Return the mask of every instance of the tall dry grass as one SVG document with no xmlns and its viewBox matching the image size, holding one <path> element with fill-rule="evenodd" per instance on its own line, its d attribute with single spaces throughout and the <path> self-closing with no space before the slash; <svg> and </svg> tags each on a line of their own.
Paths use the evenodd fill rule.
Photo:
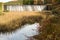
<svg viewBox="0 0 60 40">
<path fill-rule="evenodd" d="M 9 12 L 8 14 L 8 11 L 5 15 L 1 16 L 0 17 L 0 32 L 5 32 L 3 33 L 8 32 L 12 32 L 12 31 L 17 29 L 21 27 L 22 25 L 27 24 L 31 24 L 37 22 L 39 22 L 40 23 L 42 18 L 45 18 L 40 15 L 43 15 L 37 12 Z"/>
</svg>

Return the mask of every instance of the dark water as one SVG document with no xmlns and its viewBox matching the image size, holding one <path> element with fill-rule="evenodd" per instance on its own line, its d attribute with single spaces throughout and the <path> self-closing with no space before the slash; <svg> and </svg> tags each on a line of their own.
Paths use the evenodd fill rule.
<svg viewBox="0 0 60 40">
<path fill-rule="evenodd" d="M 30 40 L 28 38 L 32 36 L 40 34 L 38 32 L 38 27 L 40 26 L 39 23 L 35 23 L 33 24 L 27 24 L 23 26 L 22 26 L 21 30 L 20 28 L 15 31 L 16 32 L 2 34 L 1 32 L 0 36 L 0 40 Z M 34 40 L 34 39 L 33 38 L 33 40 Z"/>
</svg>

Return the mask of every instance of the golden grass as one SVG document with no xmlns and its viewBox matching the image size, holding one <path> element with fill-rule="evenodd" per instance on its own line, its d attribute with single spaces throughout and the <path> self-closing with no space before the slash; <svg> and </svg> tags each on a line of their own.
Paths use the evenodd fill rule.
<svg viewBox="0 0 60 40">
<path fill-rule="evenodd" d="M 13 20 L 19 19 L 25 16 L 33 16 L 40 15 L 44 17 L 45 17 L 45 15 L 41 13 L 35 12 L 6 12 L 5 15 L 0 16 L 0 24 L 6 24 Z"/>
<path fill-rule="evenodd" d="M 45 18 L 47 16 L 43 13 L 37 12 L 5 12 L 5 14 L 0 16 L 0 32 L 10 32 L 17 29 L 18 28 L 25 24 L 27 24 L 30 23 L 28 24 L 38 22 L 40 23 L 42 18 Z"/>
</svg>

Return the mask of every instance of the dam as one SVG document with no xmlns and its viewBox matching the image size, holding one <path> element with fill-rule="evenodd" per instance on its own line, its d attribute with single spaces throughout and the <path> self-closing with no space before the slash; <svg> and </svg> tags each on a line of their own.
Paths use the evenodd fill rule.
<svg viewBox="0 0 60 40">
<path fill-rule="evenodd" d="M 10 5 L 6 6 L 4 10 L 13 11 L 20 11 L 18 12 L 23 11 L 43 11 L 46 7 L 46 5 Z"/>
</svg>

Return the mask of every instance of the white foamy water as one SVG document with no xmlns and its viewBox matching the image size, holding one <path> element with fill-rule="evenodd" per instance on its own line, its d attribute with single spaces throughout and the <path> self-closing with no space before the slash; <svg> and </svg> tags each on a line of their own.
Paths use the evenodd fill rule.
<svg viewBox="0 0 60 40">
<path fill-rule="evenodd" d="M 45 7 L 46 9 L 46 5 L 9 5 L 8 7 L 7 5 L 7 10 L 12 11 L 40 11 L 44 10 Z"/>
<path fill-rule="evenodd" d="M 29 36 L 30 37 L 36 35 L 38 35 L 38 27 L 40 26 L 39 23 L 36 23 L 32 24 L 27 24 L 23 26 L 22 26 L 21 30 L 20 28 L 15 31 L 15 32 L 3 34 L 1 32 L 0 36 L 0 40 L 27 40 Z"/>
</svg>

